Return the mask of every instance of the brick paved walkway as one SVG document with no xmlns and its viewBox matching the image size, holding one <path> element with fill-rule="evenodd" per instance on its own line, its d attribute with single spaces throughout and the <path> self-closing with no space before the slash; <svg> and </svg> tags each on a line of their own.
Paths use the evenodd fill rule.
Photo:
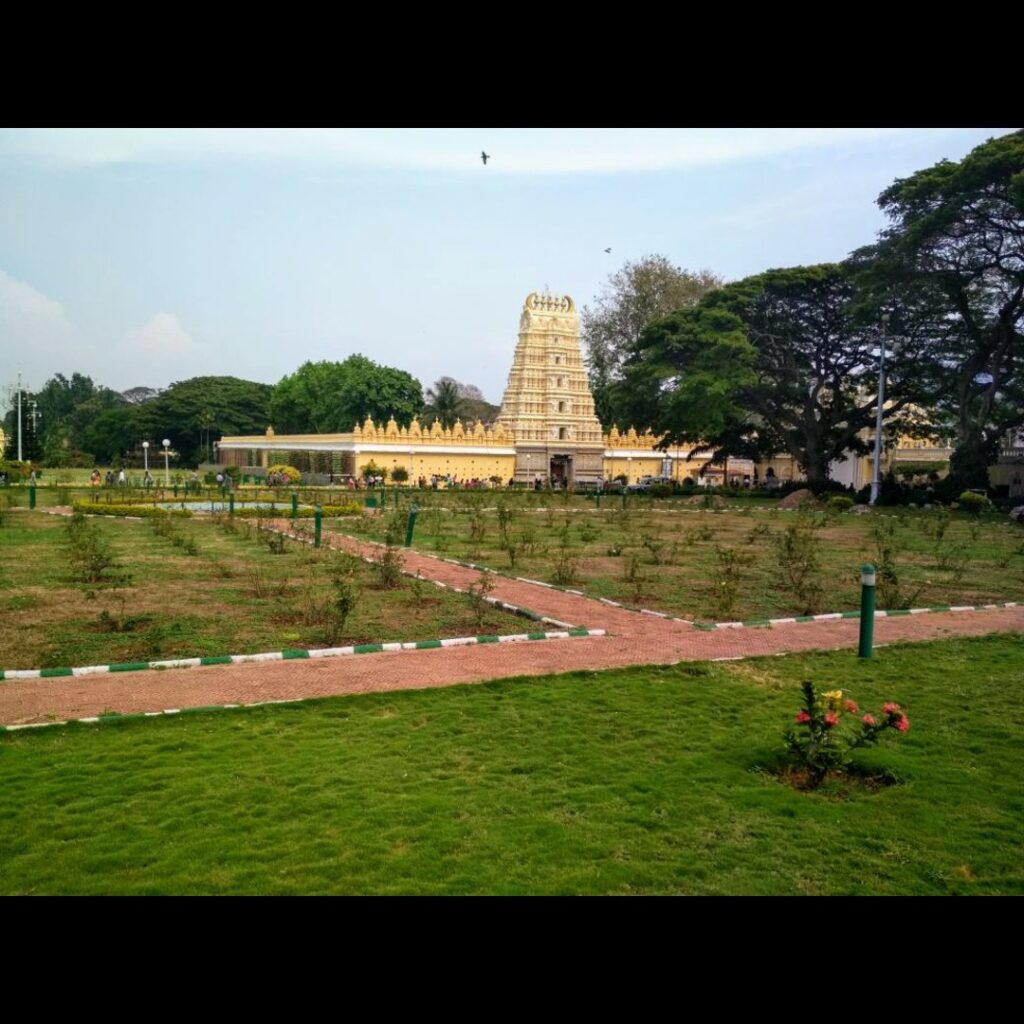
<svg viewBox="0 0 1024 1024">
<path fill-rule="evenodd" d="M 0 724 L 11 724 L 85 717 L 108 711 L 131 712 L 445 686 L 522 675 L 542 675 L 577 670 L 776 654 L 817 649 L 856 648 L 859 623 L 851 619 L 705 632 L 684 623 L 632 612 L 590 599 L 496 576 L 494 597 L 564 621 L 609 630 L 609 636 L 364 655 L 320 660 L 303 660 L 89 676 L 0 682 Z M 940 613 L 879 619 L 875 626 L 876 643 L 980 635 L 992 632 L 1024 631 L 1024 607 L 957 613 Z M 406 567 L 424 576 L 463 588 L 478 578 L 478 572 L 410 551 L 405 553 Z M 324 531 L 324 542 L 360 554 L 377 550 L 373 546 Z"/>
</svg>

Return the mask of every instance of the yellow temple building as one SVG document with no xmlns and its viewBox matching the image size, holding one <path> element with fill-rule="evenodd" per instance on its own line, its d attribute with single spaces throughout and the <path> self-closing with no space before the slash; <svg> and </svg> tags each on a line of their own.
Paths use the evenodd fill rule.
<svg viewBox="0 0 1024 1024">
<path fill-rule="evenodd" d="M 615 425 L 605 432 L 596 417 L 580 343 L 579 315 L 572 297 L 530 293 L 520 313 L 519 334 L 500 411 L 494 426 L 456 424 L 449 430 L 436 421 L 428 426 L 415 419 L 405 428 L 392 419 L 380 426 L 368 418 L 346 433 L 279 436 L 270 426 L 264 435 L 226 436 L 219 441 L 217 463 L 261 470 L 273 464 L 301 462 L 327 474 L 356 476 L 370 461 L 390 473 L 403 468 L 411 481 L 438 476 L 461 481 L 511 481 L 524 485 L 541 482 L 567 486 L 591 486 L 623 475 L 632 484 L 646 476 L 720 483 L 786 482 L 800 477 L 800 470 L 788 454 L 755 465 L 748 460 L 729 460 L 728 466 L 711 466 L 708 450 L 682 446 L 657 450 L 658 436 L 631 428 L 621 433 Z M 852 457 L 835 465 L 844 481 L 859 487 L 871 479 L 870 459 Z M 947 450 L 906 448 L 903 441 L 886 456 L 889 464 L 901 458 L 948 461 Z"/>
</svg>

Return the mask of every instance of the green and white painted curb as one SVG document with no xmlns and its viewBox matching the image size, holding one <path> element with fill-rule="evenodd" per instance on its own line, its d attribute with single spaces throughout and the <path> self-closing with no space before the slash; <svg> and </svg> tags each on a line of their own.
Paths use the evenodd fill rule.
<svg viewBox="0 0 1024 1024">
<path fill-rule="evenodd" d="M 143 671 L 153 669 L 170 669 L 255 662 L 266 662 L 297 659 L 316 659 L 385 652 L 423 650 L 543 640 L 601 636 L 607 635 L 605 630 L 575 627 L 564 630 L 502 635 L 485 635 L 410 642 L 391 642 L 318 649 L 290 649 L 274 652 L 172 659 L 88 666 L 0 671 L 0 680 L 7 681 L 11 680 L 62 677 L 73 677 L 120 672 Z"/>
<path fill-rule="evenodd" d="M 759 628 L 788 624 L 841 620 L 860 620 L 860 610 L 768 619 L 755 619 L 730 622 L 708 623 L 696 622 L 692 624 L 699 630 L 710 631 L 722 629 Z M 1005 602 L 1001 603 L 978 605 L 943 605 L 908 609 L 876 610 L 875 619 L 932 613 L 953 613 L 995 610 L 1020 607 L 1019 602 Z"/>
</svg>

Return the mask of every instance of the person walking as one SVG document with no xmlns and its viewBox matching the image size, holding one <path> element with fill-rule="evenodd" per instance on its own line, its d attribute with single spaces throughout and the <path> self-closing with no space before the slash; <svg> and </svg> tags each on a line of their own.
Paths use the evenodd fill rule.
<svg viewBox="0 0 1024 1024">
<path fill-rule="evenodd" d="M 122 468 L 119 472 L 117 480 L 117 485 L 120 487 L 127 486 L 127 481 L 125 472 Z"/>
</svg>

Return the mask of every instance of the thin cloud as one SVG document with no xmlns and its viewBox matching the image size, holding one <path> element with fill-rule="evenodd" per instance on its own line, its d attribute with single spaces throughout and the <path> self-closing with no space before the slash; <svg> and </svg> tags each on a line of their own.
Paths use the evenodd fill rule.
<svg viewBox="0 0 1024 1024">
<path fill-rule="evenodd" d="M 9 359 L 20 355 L 30 358 L 42 350 L 55 353 L 90 354 L 92 346 L 84 344 L 76 326 L 68 317 L 62 304 L 26 283 L 0 270 L 0 348 Z"/>
<path fill-rule="evenodd" d="M 191 356 L 198 353 L 199 347 L 181 325 L 175 315 L 167 312 L 158 312 L 139 329 L 127 332 L 124 342 L 124 348 L 127 353 L 164 358 L 174 358 Z"/>
<path fill-rule="evenodd" d="M 0 132 L 0 153 L 62 165 L 82 166 L 124 163 L 242 162 L 297 162 L 333 166 L 508 175 L 539 175 L 658 172 L 750 160 L 804 150 L 870 146 L 924 134 L 947 134 L 951 129 L 838 128 L 718 129 L 247 129 L 11 129 Z M 478 155 L 482 147 L 493 156 L 485 169 Z"/>
</svg>

